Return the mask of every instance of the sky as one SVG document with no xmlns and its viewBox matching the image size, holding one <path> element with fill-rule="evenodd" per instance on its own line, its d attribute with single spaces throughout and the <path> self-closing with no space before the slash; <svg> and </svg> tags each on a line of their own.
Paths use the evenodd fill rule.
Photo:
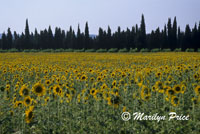
<svg viewBox="0 0 200 134">
<path fill-rule="evenodd" d="M 84 30 L 85 24 L 87 21 L 89 25 L 89 30 L 90 34 L 97 34 L 99 27 L 104 28 L 102 29 L 107 30 L 108 24 L 111 28 L 112 32 L 116 31 L 119 25 L 123 31 L 128 27 L 129 28 L 136 25 L 136 24 L 140 24 L 141 19 L 141 15 L 144 14 L 146 26 L 147 33 L 151 32 L 151 30 L 155 30 L 158 26 L 162 29 L 167 22 L 169 17 L 173 19 L 176 15 L 178 24 L 181 28 L 181 30 L 185 30 L 185 25 L 188 24 L 192 27 L 194 26 L 195 22 L 198 24 L 200 20 L 200 0 L 0 0 L 0 33 L 8 31 L 7 30 L 9 26 L 12 32 L 17 30 L 17 34 L 23 32 L 25 28 L 25 20 L 28 19 L 30 31 L 33 32 L 36 27 L 38 31 L 46 29 L 50 24 L 54 32 L 55 27 L 59 27 L 67 31 L 71 25 L 76 33 L 78 25 L 80 23 L 81 32 L 85 31 Z"/>
</svg>

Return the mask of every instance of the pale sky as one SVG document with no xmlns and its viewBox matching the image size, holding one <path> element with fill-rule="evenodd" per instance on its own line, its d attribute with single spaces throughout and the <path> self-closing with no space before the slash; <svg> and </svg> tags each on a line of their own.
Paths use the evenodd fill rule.
<svg viewBox="0 0 200 134">
<path fill-rule="evenodd" d="M 6 29 L 10 26 L 12 33 L 14 30 L 20 33 L 24 31 L 26 18 L 28 18 L 29 22 L 30 31 L 34 32 L 34 29 L 43 30 L 51 25 L 53 31 L 56 26 L 60 27 L 65 30 L 68 30 L 71 24 L 76 33 L 78 24 L 79 24 L 83 33 L 86 21 L 88 21 L 90 34 L 97 34 L 100 26 L 105 30 L 107 30 L 108 24 L 111 28 L 112 32 L 116 31 L 119 25 L 122 29 L 130 28 L 136 24 L 140 24 L 141 17 L 142 13 L 144 14 L 146 25 L 147 32 L 151 32 L 151 30 L 155 30 L 159 26 L 162 30 L 164 25 L 167 21 L 169 17 L 173 19 L 176 15 L 178 25 L 180 25 L 182 30 L 184 30 L 186 24 L 190 24 L 191 28 L 194 26 L 195 22 L 199 23 L 200 19 L 200 0 L 0 0 L 0 33 L 8 30 Z"/>
</svg>

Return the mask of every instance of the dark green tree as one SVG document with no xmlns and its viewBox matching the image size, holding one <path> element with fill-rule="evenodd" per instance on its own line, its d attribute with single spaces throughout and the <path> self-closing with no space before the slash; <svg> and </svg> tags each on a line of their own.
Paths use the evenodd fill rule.
<svg viewBox="0 0 200 134">
<path fill-rule="evenodd" d="M 176 47 L 177 49 L 177 25 L 176 16 L 174 19 L 172 31 L 172 42 L 171 47 L 172 45 L 172 49 L 173 51 Z"/>
<path fill-rule="evenodd" d="M 189 25 L 186 25 L 185 31 L 185 35 L 183 41 L 184 41 L 183 45 L 183 49 L 184 51 L 188 48 L 192 48 L 191 43 L 191 30 Z"/>
<path fill-rule="evenodd" d="M 2 49 L 8 49 L 7 44 L 7 38 L 5 32 L 3 32 L 1 42 L 2 40 Z"/>
<path fill-rule="evenodd" d="M 30 35 L 29 28 L 28 19 L 26 19 L 25 33 L 25 38 L 24 43 L 25 47 L 24 45 L 23 48 L 26 49 L 30 48 L 31 44 L 30 46 Z"/>
<path fill-rule="evenodd" d="M 172 49 L 172 48 L 173 44 L 172 46 L 173 42 L 172 43 L 173 38 L 172 29 L 171 18 L 169 18 L 168 21 L 167 27 L 168 39 L 168 43 L 167 47 Z"/>
<path fill-rule="evenodd" d="M 90 48 L 90 44 L 89 31 L 88 22 L 86 22 L 85 27 L 85 49 L 86 49 Z"/>
<path fill-rule="evenodd" d="M 7 33 L 7 49 L 11 49 L 13 46 L 12 47 L 13 43 L 13 39 L 12 34 L 10 28 L 8 28 Z"/>
</svg>

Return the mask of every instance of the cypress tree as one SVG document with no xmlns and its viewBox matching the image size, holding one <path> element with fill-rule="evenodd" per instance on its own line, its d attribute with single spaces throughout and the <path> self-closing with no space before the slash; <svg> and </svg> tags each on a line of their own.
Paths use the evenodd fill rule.
<svg viewBox="0 0 200 134">
<path fill-rule="evenodd" d="M 192 46 L 191 47 L 195 49 L 195 52 L 198 48 L 198 32 L 197 25 L 195 22 L 195 25 L 193 29 L 192 28 L 192 32 L 191 39 L 192 37 L 191 41 L 192 39 L 192 45 L 191 43 Z"/>
<path fill-rule="evenodd" d="M 81 33 L 79 24 L 78 23 L 77 36 L 77 40 L 76 44 L 78 44 L 74 47 L 77 49 L 80 49 L 84 47 L 82 46 L 83 42 L 81 40 Z"/>
<path fill-rule="evenodd" d="M 113 44 L 112 43 L 112 39 L 111 30 L 110 26 L 108 26 L 106 38 L 106 45 L 108 49 L 111 48 L 112 48 Z"/>
<path fill-rule="evenodd" d="M 53 39 L 53 35 L 52 30 L 50 25 L 48 28 L 48 35 L 47 39 L 48 37 L 47 42 L 47 46 L 48 44 L 47 48 L 54 48 L 53 44 L 54 46 Z"/>
<path fill-rule="evenodd" d="M 139 38 L 140 44 L 139 49 L 142 48 L 146 48 L 146 29 L 144 16 L 142 13 L 142 16 L 140 28 L 139 35 L 140 33 Z"/>
<path fill-rule="evenodd" d="M 170 17 L 168 20 L 167 28 L 168 38 L 168 48 L 171 48 L 172 50 L 172 43 L 173 45 L 172 39 L 173 41 L 172 36 L 173 38 L 172 32 L 171 19 Z"/>
<path fill-rule="evenodd" d="M 172 31 L 172 45 L 171 43 L 172 47 L 172 50 L 176 48 L 177 48 L 177 25 L 176 16 L 174 19 Z"/>
<path fill-rule="evenodd" d="M 86 22 L 85 27 L 85 49 L 86 49 L 90 48 L 90 44 L 88 43 L 90 43 L 89 38 L 89 31 L 88 22 Z"/>
<path fill-rule="evenodd" d="M 191 48 L 191 30 L 189 25 L 186 25 L 185 32 L 184 41 L 183 48 L 184 52 L 187 48 Z"/>
<path fill-rule="evenodd" d="M 11 49 L 12 48 L 13 40 L 12 34 L 10 28 L 8 28 L 7 33 L 7 49 Z"/>
<path fill-rule="evenodd" d="M 24 45 L 26 46 L 23 46 L 23 49 L 27 49 L 30 48 L 30 35 L 29 28 L 28 19 L 26 19 L 25 33 L 25 38 L 24 42 L 25 44 Z"/>
<path fill-rule="evenodd" d="M 2 39 L 2 49 L 8 49 L 7 46 L 7 38 L 5 32 L 3 32 L 2 37 L 1 41 Z"/>
</svg>

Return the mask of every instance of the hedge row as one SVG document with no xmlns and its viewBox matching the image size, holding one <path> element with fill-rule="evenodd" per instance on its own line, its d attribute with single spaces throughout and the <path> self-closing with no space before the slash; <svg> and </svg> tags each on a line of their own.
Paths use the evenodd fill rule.
<svg viewBox="0 0 200 134">
<path fill-rule="evenodd" d="M 172 52 L 173 51 L 171 49 L 163 49 L 157 48 L 150 50 L 146 48 L 144 48 L 139 51 L 137 48 L 133 49 L 132 48 L 128 50 L 129 49 L 123 48 L 125 49 L 110 48 L 112 49 L 96 49 L 98 50 L 94 49 L 54 49 L 56 50 L 52 49 L 28 49 L 22 50 L 12 49 L 4 50 L 0 49 L 0 51 L 1 53 L 6 52 L 94 52 L 103 53 L 107 52 L 112 53 L 117 53 L 115 52 L 123 53 L 132 52 L 130 53 L 139 52 Z M 189 48 L 184 51 L 186 52 L 195 52 L 195 51 L 194 49 L 190 48 Z M 183 52 L 180 48 L 176 48 L 175 50 L 174 48 L 173 52 Z M 199 48 L 196 52 L 200 52 L 200 48 Z"/>
</svg>

